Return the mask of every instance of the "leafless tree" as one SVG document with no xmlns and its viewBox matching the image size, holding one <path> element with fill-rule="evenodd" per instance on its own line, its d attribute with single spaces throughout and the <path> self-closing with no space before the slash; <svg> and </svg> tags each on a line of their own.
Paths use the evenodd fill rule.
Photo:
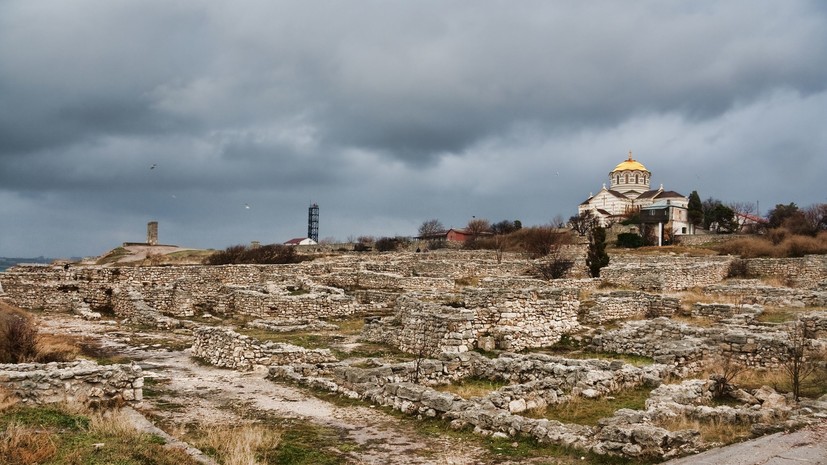
<svg viewBox="0 0 827 465">
<path fill-rule="evenodd" d="M 812 341 L 808 336 L 804 323 L 800 320 L 793 323 L 788 330 L 787 353 L 787 358 L 783 366 L 791 384 L 795 401 L 800 401 L 801 388 L 802 384 L 810 375 L 814 373 L 818 366 L 817 362 L 820 357 L 813 348 Z"/>
<path fill-rule="evenodd" d="M 732 391 L 732 383 L 737 376 L 746 369 L 745 365 L 739 363 L 735 360 L 732 352 L 728 352 L 720 354 L 716 357 L 713 365 L 715 371 L 710 377 L 715 383 L 713 386 L 713 397 L 720 400 L 726 397 Z"/>
<path fill-rule="evenodd" d="M 434 218 L 424 221 L 420 226 L 418 230 L 419 237 L 425 237 L 434 236 L 446 230 L 443 225 L 439 220 Z"/>
<path fill-rule="evenodd" d="M 559 214 L 558 214 L 550 221 L 550 226 L 556 228 L 563 228 L 566 226 L 566 222 L 563 216 Z"/>
<path fill-rule="evenodd" d="M 756 204 L 749 202 L 734 202 L 727 205 L 735 214 L 735 220 L 737 224 L 737 232 L 741 232 L 748 221 L 748 216 L 753 215 L 757 210 Z"/>
<path fill-rule="evenodd" d="M 569 226 L 580 235 L 583 236 L 587 234 L 591 228 L 593 228 L 597 223 L 596 219 L 593 215 L 591 210 L 586 210 L 578 215 L 572 216 L 569 220 Z"/>
<path fill-rule="evenodd" d="M 515 242 L 521 247 L 527 258 L 534 261 L 533 274 L 543 279 L 557 279 L 563 277 L 573 267 L 574 262 L 564 255 L 562 247 L 569 242 L 570 233 L 550 226 L 524 228 L 515 233 Z"/>
<path fill-rule="evenodd" d="M 491 226 L 489 220 L 480 218 L 474 218 L 467 223 L 466 229 L 473 239 L 477 238 L 482 234 L 486 232 L 490 232 Z"/>
<path fill-rule="evenodd" d="M 815 233 L 822 231 L 827 230 L 827 204 L 814 204 L 802 210 L 804 217 L 810 229 Z"/>
</svg>

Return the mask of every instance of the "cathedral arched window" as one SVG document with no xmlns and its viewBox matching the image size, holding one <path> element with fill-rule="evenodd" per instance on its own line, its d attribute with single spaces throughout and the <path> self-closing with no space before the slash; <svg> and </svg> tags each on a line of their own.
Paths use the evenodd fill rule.
<svg viewBox="0 0 827 465">
<path fill-rule="evenodd" d="M 626 174 L 624 176 L 624 182 L 628 184 L 629 182 L 629 176 L 630 175 Z"/>
<path fill-rule="evenodd" d="M 639 182 L 639 178 L 637 174 L 635 176 L 635 183 L 638 184 Z"/>
</svg>

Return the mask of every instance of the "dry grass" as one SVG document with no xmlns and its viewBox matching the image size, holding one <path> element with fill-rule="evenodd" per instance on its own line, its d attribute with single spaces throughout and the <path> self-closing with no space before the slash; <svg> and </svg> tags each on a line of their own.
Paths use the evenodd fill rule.
<svg viewBox="0 0 827 465">
<path fill-rule="evenodd" d="M 38 464 L 53 458 L 57 451 L 57 447 L 49 431 L 32 429 L 17 422 L 7 425 L 5 431 L 0 436 L 0 457 L 5 464 L 11 465 Z"/>
<path fill-rule="evenodd" d="M 259 463 L 258 457 L 262 455 L 262 451 L 273 450 L 279 445 L 282 435 L 280 430 L 266 427 L 262 425 L 247 424 L 243 425 L 211 425 L 200 428 L 203 435 L 195 444 L 204 450 L 213 451 L 221 458 L 221 463 L 225 465 L 255 465 Z"/>
<path fill-rule="evenodd" d="M 657 425 L 671 431 L 677 431 L 690 429 L 698 431 L 703 441 L 707 443 L 721 445 L 734 443 L 747 439 L 751 437 L 751 425 L 744 423 L 726 423 L 715 420 L 713 421 L 702 421 L 690 419 L 683 417 L 674 417 L 676 418 L 664 419 L 656 422 Z"/>
<path fill-rule="evenodd" d="M 742 298 L 741 296 L 731 295 L 713 294 L 698 288 L 693 288 L 686 291 L 678 293 L 679 298 L 682 306 L 686 306 L 690 307 L 696 303 L 716 303 L 737 304 L 741 302 Z"/>
<path fill-rule="evenodd" d="M 151 463 L 161 465 L 195 465 L 195 461 L 182 450 L 165 448 L 162 438 L 137 431 L 126 417 L 118 409 L 105 413 L 92 412 L 82 407 L 73 405 L 27 406 L 18 405 L 5 410 L 0 418 L 0 463 L 14 465 L 48 463 L 73 465 L 110 463 L 115 464 Z"/>
<path fill-rule="evenodd" d="M 781 235 L 756 236 L 725 242 L 720 244 L 716 247 L 720 254 L 729 255 L 736 255 L 742 258 L 773 257 L 779 258 L 784 257 L 799 257 L 809 254 L 827 254 L 827 232 L 821 232 L 817 237 L 787 234 Z"/>
<path fill-rule="evenodd" d="M 779 307 L 769 306 L 764 308 L 763 312 L 757 317 L 757 320 L 764 323 L 784 323 L 798 320 L 801 314 L 820 309 L 815 307 Z"/>
<path fill-rule="evenodd" d="M 701 256 L 710 256 L 718 254 L 714 249 L 698 246 L 691 246 L 672 245 L 668 246 L 646 246 L 632 249 L 620 248 L 614 248 L 609 251 L 613 254 L 624 255 L 659 255 L 670 254 L 684 255 L 696 257 Z"/>
<path fill-rule="evenodd" d="M 23 310 L 0 301 L 0 362 L 5 363 L 37 362 L 42 363 L 74 360 L 76 356 L 80 353 L 80 349 L 67 337 L 48 334 L 38 334 L 37 327 L 37 322 L 34 316 Z"/>
<path fill-rule="evenodd" d="M 471 276 L 463 276 L 465 277 L 456 278 L 454 281 L 456 286 L 478 286 L 480 281 L 479 277 Z"/>
</svg>

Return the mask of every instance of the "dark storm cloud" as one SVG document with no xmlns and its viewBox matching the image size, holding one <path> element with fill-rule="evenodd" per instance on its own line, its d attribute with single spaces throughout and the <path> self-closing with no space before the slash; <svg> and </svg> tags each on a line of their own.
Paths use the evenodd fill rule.
<svg viewBox="0 0 827 465">
<path fill-rule="evenodd" d="M 41 243 L 26 245 L 30 229 L 38 228 L 44 238 L 71 229 L 79 248 L 97 254 L 103 242 L 140 239 L 141 224 L 152 217 L 179 243 L 217 247 L 248 240 L 281 240 L 301 235 L 308 202 L 322 204 L 322 235 L 411 234 L 423 219 L 439 217 L 447 224 L 462 226 L 471 216 L 522 220 L 527 224 L 548 222 L 556 213 L 568 217 L 590 191 L 598 191 L 609 170 L 631 149 L 667 188 L 736 200 L 751 198 L 759 185 L 768 202 L 820 202 L 819 183 L 809 174 L 824 172 L 827 66 L 827 12 L 822 3 L 802 1 L 478 2 L 284 2 L 267 0 L 186 2 L 83 0 L 74 2 L 9 0 L 0 4 L 0 223 L 9 232 L 0 241 L 0 255 L 25 250 L 45 254 Z M 778 165 L 779 156 L 794 162 Z"/>
</svg>

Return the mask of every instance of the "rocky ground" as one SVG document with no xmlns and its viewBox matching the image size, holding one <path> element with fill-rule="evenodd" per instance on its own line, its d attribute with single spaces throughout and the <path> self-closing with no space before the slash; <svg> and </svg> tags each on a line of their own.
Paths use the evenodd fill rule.
<svg viewBox="0 0 827 465">
<path fill-rule="evenodd" d="M 484 451 L 479 447 L 454 438 L 435 438 L 421 435 L 405 422 L 371 406 L 341 406 L 313 396 L 304 390 L 264 379 L 265 372 L 245 373 L 202 365 L 193 360 L 185 349 L 170 350 L 169 347 L 184 346 L 187 342 L 187 335 L 164 334 L 165 342 L 152 342 L 158 335 L 133 332 L 112 322 L 92 322 L 64 315 L 52 315 L 42 319 L 45 331 L 98 341 L 107 353 L 138 362 L 144 369 L 145 376 L 160 394 L 145 397 L 138 410 L 171 435 L 191 423 L 226 424 L 241 420 L 243 415 L 252 411 L 275 415 L 279 417 L 302 419 L 335 429 L 343 439 L 360 446 L 350 453 L 351 463 L 366 464 L 406 463 L 411 464 L 469 464 L 486 463 Z"/>
</svg>

